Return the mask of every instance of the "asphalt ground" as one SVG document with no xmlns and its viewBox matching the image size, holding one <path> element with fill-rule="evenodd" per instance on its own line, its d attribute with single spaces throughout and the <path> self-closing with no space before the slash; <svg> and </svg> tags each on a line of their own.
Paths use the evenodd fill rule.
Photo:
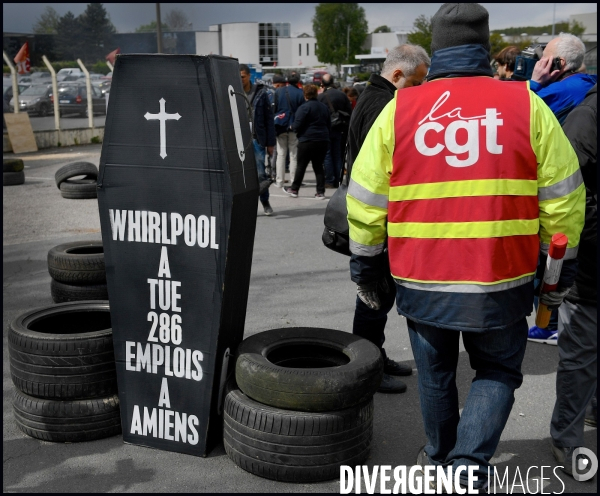
<svg viewBox="0 0 600 496">
<path fill-rule="evenodd" d="M 63 242 L 101 239 L 97 200 L 63 200 L 54 181 L 54 173 L 65 164 L 83 160 L 99 164 L 101 145 L 59 148 L 19 155 L 25 162 L 25 185 L 3 187 L 3 492 L 82 492 L 338 493 L 340 489 L 340 480 L 312 484 L 275 482 L 252 475 L 237 467 L 227 456 L 221 443 L 205 458 L 124 444 L 121 436 L 85 443 L 62 444 L 40 441 L 23 434 L 15 424 L 12 408 L 13 386 L 10 376 L 7 343 L 7 324 L 19 314 L 40 306 L 52 305 L 46 258 L 49 249 Z M 349 278 L 348 258 L 328 250 L 322 245 L 323 216 L 327 201 L 313 200 L 315 176 L 309 171 L 299 198 L 290 198 L 273 185 L 270 190 L 274 216 L 266 217 L 259 204 L 245 332 L 246 337 L 272 328 L 299 326 L 325 327 L 351 332 L 356 288 Z M 501 474 L 508 467 L 511 492 L 597 493 L 596 477 L 587 482 L 578 482 L 557 470 L 558 478 L 552 472 L 555 462 L 549 448 L 549 425 L 555 398 L 555 375 L 558 359 L 557 347 L 529 343 L 523 365 L 524 383 L 516 393 L 516 400 L 493 461 Z M 417 375 L 415 369 L 412 376 L 404 378 L 409 390 L 401 395 L 375 394 L 374 436 L 367 467 L 414 465 L 418 451 L 425 443 L 417 390 Z M 405 319 L 391 311 L 387 328 L 385 348 L 392 359 L 414 366 Z M 461 342 L 457 382 L 462 406 L 465 401 L 473 374 Z M 586 447 L 597 453 L 596 428 L 585 427 Z M 539 485 L 542 465 L 546 479 Z"/>
</svg>

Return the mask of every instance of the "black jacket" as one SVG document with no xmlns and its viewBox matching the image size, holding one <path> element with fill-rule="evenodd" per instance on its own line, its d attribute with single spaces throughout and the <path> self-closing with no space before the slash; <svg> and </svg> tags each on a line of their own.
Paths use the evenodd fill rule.
<svg viewBox="0 0 600 496">
<path fill-rule="evenodd" d="M 341 91 L 332 87 L 328 87 L 323 93 L 319 94 L 317 98 L 319 102 L 323 103 L 329 110 L 331 112 L 328 100 L 328 98 L 331 103 L 331 107 L 333 107 L 334 111 L 343 111 L 350 115 L 352 114 L 352 106 L 348 97 Z"/>
<path fill-rule="evenodd" d="M 358 154 L 364 142 L 369 131 L 377 118 L 386 105 L 395 97 L 396 87 L 386 79 L 373 73 L 366 88 L 360 95 L 350 121 L 347 144 L 347 154 L 348 174 L 351 174 L 352 165 Z M 352 281 L 357 283 L 370 282 L 380 279 L 382 274 L 390 274 L 388 253 L 385 249 L 379 256 L 366 258 L 361 256 L 351 255 L 350 269 Z"/>
<path fill-rule="evenodd" d="M 276 137 L 274 125 L 274 118 L 272 109 L 268 94 L 263 84 L 257 83 L 252 102 L 255 137 L 260 145 L 264 147 L 276 145 Z"/>
<path fill-rule="evenodd" d="M 597 301 L 597 144 L 597 83 L 587 94 L 582 103 L 570 112 L 563 124 L 563 128 L 573 147 L 578 157 L 586 190 L 586 211 L 584 228 L 581 235 L 578 253 L 579 266 L 575 282 L 566 299 L 575 302 L 581 300 L 595 305 Z"/>
<path fill-rule="evenodd" d="M 384 78 L 376 74 L 372 74 L 369 79 L 369 83 L 364 91 L 360 94 L 355 108 L 352 114 L 349 127 L 347 144 L 348 160 L 348 169 L 350 170 L 353 163 L 357 156 L 368 133 L 374 122 L 384 108 L 394 97 L 397 88 L 390 82 Z"/>
<path fill-rule="evenodd" d="M 329 136 L 331 125 L 330 113 L 326 106 L 322 104 L 315 99 L 311 99 L 299 107 L 295 115 L 295 119 L 293 125 L 293 129 L 297 134 L 298 142 L 315 141 L 329 141 Z"/>
</svg>

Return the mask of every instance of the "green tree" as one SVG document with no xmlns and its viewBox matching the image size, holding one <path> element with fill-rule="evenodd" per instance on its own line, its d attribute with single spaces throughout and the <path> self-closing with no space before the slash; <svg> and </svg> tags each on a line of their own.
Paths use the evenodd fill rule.
<svg viewBox="0 0 600 496">
<path fill-rule="evenodd" d="M 375 33 L 390 33 L 391 31 L 391 30 L 387 25 L 383 25 L 378 27 L 372 32 Z"/>
<path fill-rule="evenodd" d="M 427 52 L 427 53 L 431 55 L 432 29 L 432 18 L 424 15 L 420 15 L 415 20 L 413 24 L 413 30 L 408 34 L 407 39 L 409 43 L 423 47 Z"/>
<path fill-rule="evenodd" d="M 510 45 L 510 43 L 505 42 L 502 37 L 500 33 L 490 33 L 490 54 L 493 56 L 497 55 L 501 50 Z"/>
<path fill-rule="evenodd" d="M 55 9 L 49 6 L 48 5 L 44 11 L 33 26 L 33 32 L 36 34 L 57 34 L 57 26 L 60 19 L 59 15 Z"/>
<path fill-rule="evenodd" d="M 526 32 L 528 36 L 542 35 L 543 33 L 552 34 L 552 25 L 550 25 L 536 26 L 512 27 L 493 30 L 494 33 L 501 33 L 510 36 L 516 36 Z M 565 21 L 562 21 L 555 23 L 554 28 L 555 35 L 561 32 L 567 32 L 579 37 L 585 31 L 585 27 L 580 23 L 576 21 L 569 22 Z"/>
<path fill-rule="evenodd" d="M 63 60 L 74 60 L 80 56 L 81 44 L 82 37 L 81 30 L 81 25 L 78 18 L 76 18 L 72 12 L 68 11 L 65 15 L 60 18 L 57 24 L 56 29 L 57 33 L 56 38 L 56 51 L 58 56 Z"/>
<path fill-rule="evenodd" d="M 93 63 L 99 60 L 103 60 L 107 53 L 113 50 L 113 35 L 117 32 L 110 19 L 106 10 L 102 4 L 98 3 L 90 3 L 79 19 L 82 31 L 82 43 L 83 53 L 81 57 L 86 63 Z"/>
<path fill-rule="evenodd" d="M 568 32 L 576 36 L 581 37 L 581 35 L 585 32 L 585 28 L 582 24 L 575 20 L 574 20 L 569 24 L 568 31 Z"/>
<path fill-rule="evenodd" d="M 168 30 L 173 31 L 184 31 L 189 29 L 190 22 L 186 14 L 182 10 L 178 9 L 171 9 L 165 17 L 166 24 L 168 25 Z M 156 28 L 156 22 L 155 25 Z"/>
<path fill-rule="evenodd" d="M 354 56 L 362 51 L 362 47 L 368 34 L 368 26 L 364 9 L 356 3 L 320 3 L 315 9 L 315 14 L 312 20 L 313 24 L 313 29 L 317 43 L 316 55 L 320 61 L 330 64 L 335 64 L 339 73 L 341 63 L 354 61 Z M 349 34 L 349 51 L 347 47 L 348 32 Z"/>
<path fill-rule="evenodd" d="M 141 25 L 137 28 L 135 30 L 136 34 L 137 33 L 156 32 L 157 28 L 157 24 L 155 20 L 154 20 L 149 23 L 150 24 Z M 163 32 L 165 31 L 169 31 L 170 27 L 165 22 L 161 22 L 161 27 Z"/>
</svg>

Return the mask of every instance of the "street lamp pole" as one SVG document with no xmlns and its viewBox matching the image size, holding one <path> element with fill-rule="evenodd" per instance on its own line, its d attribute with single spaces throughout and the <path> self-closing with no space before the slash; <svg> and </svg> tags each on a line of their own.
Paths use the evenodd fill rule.
<svg viewBox="0 0 600 496">
<path fill-rule="evenodd" d="M 350 27 L 348 24 L 347 29 L 347 57 L 346 57 L 348 64 L 349 62 L 349 37 Z"/>
<path fill-rule="evenodd" d="M 162 41 L 162 29 L 161 22 L 160 7 L 160 3 L 156 3 L 156 7 L 157 27 L 157 53 L 160 53 L 159 54 L 163 52 Z"/>
<path fill-rule="evenodd" d="M 554 38 L 555 34 L 555 15 L 556 5 L 554 2 L 553 7 L 553 16 L 552 31 L 552 35 Z"/>
</svg>

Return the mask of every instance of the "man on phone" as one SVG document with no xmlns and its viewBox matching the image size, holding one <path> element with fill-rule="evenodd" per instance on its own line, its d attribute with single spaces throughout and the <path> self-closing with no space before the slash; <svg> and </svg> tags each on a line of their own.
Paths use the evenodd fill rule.
<svg viewBox="0 0 600 496">
<path fill-rule="evenodd" d="M 529 88 L 540 97 L 548 105 L 562 125 L 567 115 L 578 105 L 582 102 L 586 94 L 597 83 L 597 76 L 593 75 L 583 74 L 577 72 L 583 62 L 585 51 L 585 46 L 581 40 L 572 34 L 560 33 L 560 35 L 549 42 L 543 52 L 543 57 L 535 64 Z"/>
</svg>

